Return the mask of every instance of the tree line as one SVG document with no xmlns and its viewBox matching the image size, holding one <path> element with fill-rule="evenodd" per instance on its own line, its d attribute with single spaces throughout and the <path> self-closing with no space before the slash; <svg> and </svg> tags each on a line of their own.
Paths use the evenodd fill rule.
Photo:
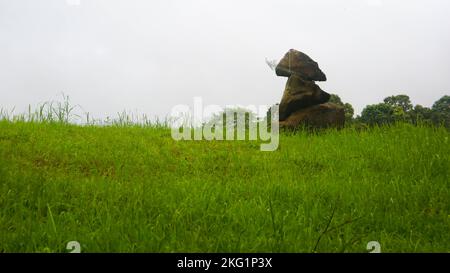
<svg viewBox="0 0 450 273">
<path fill-rule="evenodd" d="M 424 123 L 438 125 L 443 125 L 450 129 L 450 96 L 446 95 L 442 97 L 433 104 L 431 108 L 422 106 L 418 104 L 414 106 L 411 102 L 409 96 L 403 94 L 386 97 L 381 103 L 368 105 L 362 110 L 361 115 L 354 116 L 354 110 L 351 104 L 347 103 L 343 103 L 338 95 L 332 93 L 330 101 L 344 107 L 346 119 L 346 123 L 360 123 L 370 125 L 378 125 L 389 124 L 397 122 L 408 122 L 413 124 Z"/>
</svg>

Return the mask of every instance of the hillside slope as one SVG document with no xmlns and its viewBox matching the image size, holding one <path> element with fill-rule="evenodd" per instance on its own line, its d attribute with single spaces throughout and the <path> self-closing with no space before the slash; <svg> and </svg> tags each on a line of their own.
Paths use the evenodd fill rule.
<svg viewBox="0 0 450 273">
<path fill-rule="evenodd" d="M 79 241 L 83 252 L 356 252 L 365 252 L 368 241 L 380 241 L 382 252 L 448 252 L 450 248 L 450 133 L 443 128 L 417 127 L 401 124 L 359 132 L 351 129 L 313 134 L 282 134 L 277 152 L 260 152 L 258 142 L 244 141 L 174 141 L 166 129 L 131 127 L 103 127 L 2 121 L 0 128 L 0 252 L 66 252 L 67 241 Z"/>
</svg>

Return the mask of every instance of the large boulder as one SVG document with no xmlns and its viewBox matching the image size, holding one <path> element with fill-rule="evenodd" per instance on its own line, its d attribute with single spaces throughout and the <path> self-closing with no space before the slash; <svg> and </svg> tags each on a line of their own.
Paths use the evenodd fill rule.
<svg viewBox="0 0 450 273">
<path fill-rule="evenodd" d="M 293 113 L 285 120 L 280 122 L 279 124 L 281 128 L 294 129 L 300 126 L 305 126 L 309 128 L 325 128 L 332 127 L 341 128 L 344 126 L 345 120 L 344 108 L 336 104 L 330 102 L 322 104 L 316 105 L 303 109 L 301 109 Z"/>
<path fill-rule="evenodd" d="M 298 75 L 305 80 L 312 81 L 326 81 L 326 76 L 320 69 L 317 63 L 313 60 L 307 55 L 301 52 L 294 49 L 290 49 L 281 60 L 276 67 L 275 71 L 277 76 L 289 77 L 294 74 Z"/>
<path fill-rule="evenodd" d="M 297 75 L 293 75 L 289 77 L 286 85 L 284 93 L 279 106 L 279 117 L 280 121 L 284 120 L 292 113 L 296 111 L 310 106 L 324 103 L 328 101 L 331 95 L 320 89 L 320 87 L 311 81 L 306 81 Z"/>
</svg>

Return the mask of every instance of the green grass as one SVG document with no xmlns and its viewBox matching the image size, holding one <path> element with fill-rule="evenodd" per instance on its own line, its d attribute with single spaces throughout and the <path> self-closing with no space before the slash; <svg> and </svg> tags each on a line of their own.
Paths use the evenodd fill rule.
<svg viewBox="0 0 450 273">
<path fill-rule="evenodd" d="M 0 121 L 0 252 L 67 252 L 66 245 L 68 241 L 79 241 L 83 252 L 367 252 L 366 246 L 369 241 L 380 241 L 382 252 L 450 252 L 450 134 L 446 129 L 403 124 L 360 131 L 349 128 L 339 131 L 330 130 L 316 134 L 302 132 L 281 134 L 279 149 L 275 152 L 261 152 L 259 143 L 248 141 L 173 141 L 168 129 L 136 126 L 80 126 L 51 122 L 4 121 Z"/>
</svg>

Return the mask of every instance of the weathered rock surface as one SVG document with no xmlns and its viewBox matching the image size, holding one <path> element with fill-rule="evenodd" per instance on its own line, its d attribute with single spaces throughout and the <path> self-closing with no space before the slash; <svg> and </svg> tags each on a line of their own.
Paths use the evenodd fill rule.
<svg viewBox="0 0 450 273">
<path fill-rule="evenodd" d="M 279 76 L 289 77 L 294 74 L 295 74 L 308 81 L 326 81 L 326 76 L 320 69 L 317 62 L 313 60 L 307 55 L 301 52 L 294 49 L 290 49 L 284 56 L 278 64 L 275 69 L 276 75 Z"/>
<path fill-rule="evenodd" d="M 284 120 L 289 117 L 290 114 L 296 111 L 310 106 L 324 103 L 328 101 L 330 97 L 329 94 L 320 89 L 320 87 L 313 82 L 304 80 L 300 77 L 296 75 L 291 75 L 288 80 L 285 89 L 284 93 L 279 106 L 279 117 L 280 121 Z"/>
<path fill-rule="evenodd" d="M 293 129 L 302 126 L 313 129 L 320 128 L 334 127 L 339 128 L 343 127 L 345 122 L 345 111 L 343 106 L 328 102 L 330 98 L 330 94 L 322 90 L 314 81 L 326 81 L 326 76 L 320 69 L 317 63 L 307 55 L 291 48 L 284 56 L 275 68 L 276 75 L 289 77 L 279 106 L 279 123 L 281 128 Z"/>
<path fill-rule="evenodd" d="M 279 123 L 281 128 L 294 129 L 300 126 L 305 126 L 309 128 L 324 128 L 333 127 L 340 128 L 344 126 L 345 120 L 344 108 L 336 104 L 327 102 L 327 103 L 321 104 L 298 110 L 293 113 L 285 120 Z"/>
</svg>

